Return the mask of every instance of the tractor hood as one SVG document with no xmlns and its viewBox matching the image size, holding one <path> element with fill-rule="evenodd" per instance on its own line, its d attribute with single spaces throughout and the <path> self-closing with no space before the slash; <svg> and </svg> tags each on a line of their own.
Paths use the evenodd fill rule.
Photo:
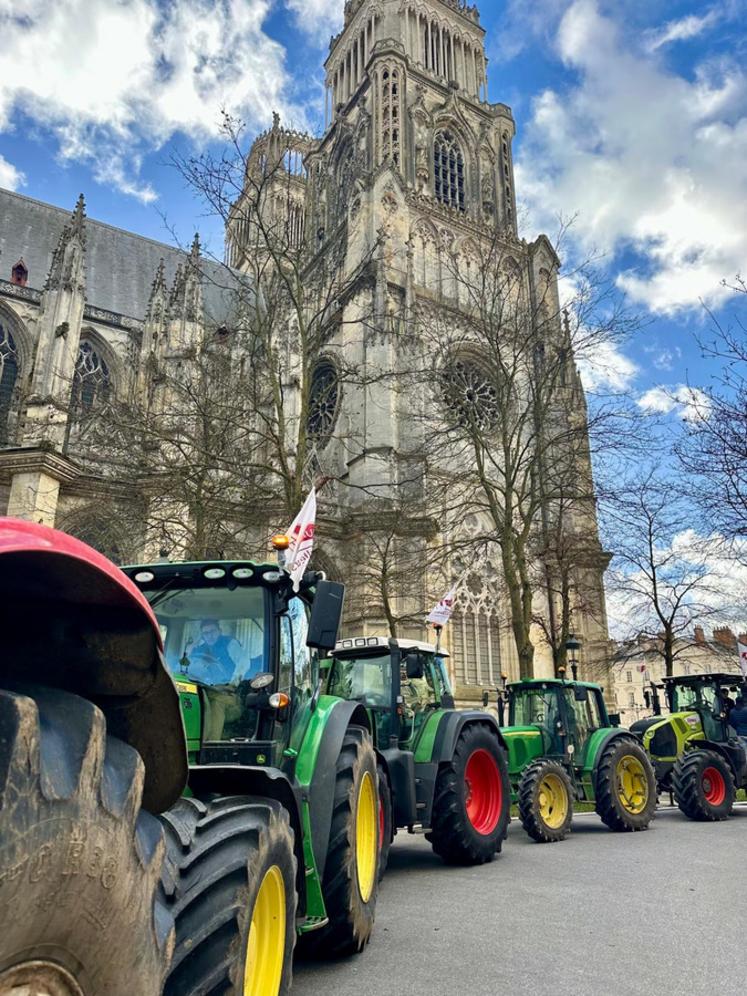
<svg viewBox="0 0 747 996">
<path fill-rule="evenodd" d="M 109 732 L 136 748 L 145 762 L 144 807 L 152 812 L 162 812 L 177 800 L 186 782 L 187 766 L 185 740 L 178 695 L 163 662 L 160 631 L 150 606 L 138 589 L 113 563 L 90 547 L 61 532 L 34 523 L 0 517 L 0 596 L 3 608 L 5 647 L 0 665 L 0 681 L 42 684 L 67 690 L 93 701 L 105 713 Z"/>
<path fill-rule="evenodd" d="M 539 725 L 501 727 L 501 731 L 508 749 L 509 759 L 509 770 L 512 775 L 518 774 L 533 760 L 543 756 L 547 753 L 545 745 L 543 730 Z"/>
</svg>

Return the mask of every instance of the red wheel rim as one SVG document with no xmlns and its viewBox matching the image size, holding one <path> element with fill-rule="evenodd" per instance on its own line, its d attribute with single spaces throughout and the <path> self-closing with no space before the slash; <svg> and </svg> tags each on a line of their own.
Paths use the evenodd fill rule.
<svg viewBox="0 0 747 996">
<path fill-rule="evenodd" d="M 719 806 L 724 802 L 726 795 L 726 785 L 725 780 L 721 772 L 713 766 L 704 769 L 702 776 L 702 786 L 705 798 L 708 803 L 713 806 Z"/>
<path fill-rule="evenodd" d="M 499 768 L 494 758 L 487 750 L 479 749 L 472 753 L 468 760 L 465 771 L 466 810 L 469 821 L 478 833 L 488 835 L 494 831 L 500 819 L 503 802 L 503 787 Z"/>
<path fill-rule="evenodd" d="M 379 852 L 383 848 L 385 829 L 385 815 L 382 797 L 379 797 L 379 807 L 378 811 L 379 821 Z"/>
</svg>

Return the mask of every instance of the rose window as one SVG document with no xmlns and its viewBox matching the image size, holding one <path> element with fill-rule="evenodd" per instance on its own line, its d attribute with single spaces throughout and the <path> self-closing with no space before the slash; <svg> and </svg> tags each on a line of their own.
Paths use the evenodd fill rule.
<svg viewBox="0 0 747 996">
<path fill-rule="evenodd" d="M 458 360 L 450 365 L 444 376 L 444 394 L 447 405 L 457 417 L 461 425 L 475 425 L 480 428 L 488 428 L 493 426 L 497 420 L 498 412 L 498 394 L 488 375 L 474 362 L 469 360 Z"/>
</svg>

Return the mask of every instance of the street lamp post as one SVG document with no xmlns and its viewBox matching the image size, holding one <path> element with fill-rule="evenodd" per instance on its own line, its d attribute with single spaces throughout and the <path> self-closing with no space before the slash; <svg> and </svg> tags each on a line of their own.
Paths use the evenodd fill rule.
<svg viewBox="0 0 747 996">
<path fill-rule="evenodd" d="M 571 669 L 574 682 L 578 679 L 578 660 L 577 655 L 581 647 L 581 641 L 575 634 L 571 633 L 566 641 L 565 646 L 567 656 Z"/>
</svg>

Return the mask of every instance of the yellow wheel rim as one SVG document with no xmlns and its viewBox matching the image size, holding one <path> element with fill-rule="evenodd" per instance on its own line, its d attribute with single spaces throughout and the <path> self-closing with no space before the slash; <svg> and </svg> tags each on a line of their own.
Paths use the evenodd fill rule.
<svg viewBox="0 0 747 996">
<path fill-rule="evenodd" d="M 273 866 L 265 873 L 254 907 L 248 938 L 243 991 L 244 996 L 277 996 L 280 989 L 285 958 L 286 936 L 286 911 L 285 890 L 282 872 L 278 866 Z"/>
<path fill-rule="evenodd" d="M 545 825 L 549 828 L 555 830 L 563 826 L 568 816 L 570 802 L 565 784 L 559 776 L 554 774 L 548 774 L 542 780 L 539 785 L 537 798 L 540 816 Z"/>
<path fill-rule="evenodd" d="M 363 777 L 359 791 L 356 818 L 356 867 L 360 894 L 364 904 L 369 901 L 375 885 L 378 845 L 378 808 L 375 787 L 370 773 L 366 772 Z"/>
<path fill-rule="evenodd" d="M 632 815 L 637 815 L 644 811 L 649 799 L 649 788 L 645 768 L 640 759 L 632 755 L 625 755 L 619 761 L 616 768 L 616 781 L 619 801 L 625 810 Z"/>
</svg>

